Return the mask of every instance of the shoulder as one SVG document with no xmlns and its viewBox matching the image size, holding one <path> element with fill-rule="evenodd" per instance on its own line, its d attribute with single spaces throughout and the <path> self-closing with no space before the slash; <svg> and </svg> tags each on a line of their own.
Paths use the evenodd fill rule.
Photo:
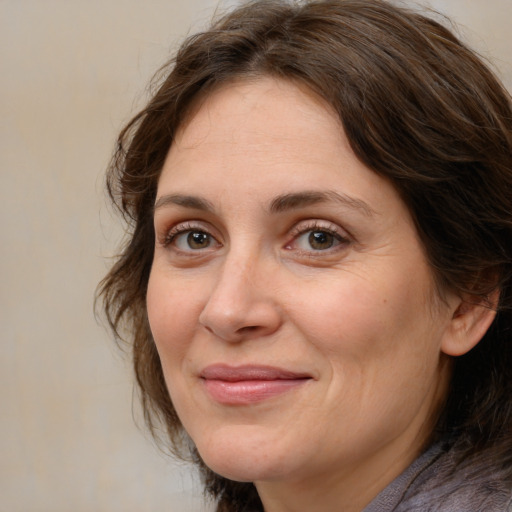
<svg viewBox="0 0 512 512">
<path fill-rule="evenodd" d="M 481 453 L 461 459 L 457 451 L 437 443 L 419 457 L 409 468 L 385 489 L 365 508 L 364 512 L 512 512 L 512 466 L 497 463 L 497 458 L 491 453 Z"/>
<path fill-rule="evenodd" d="M 439 489 L 440 492 L 434 493 L 430 492 L 421 492 L 401 502 L 393 512 L 512 512 L 512 494 L 511 490 L 492 483 L 488 485 L 481 485 L 477 487 L 471 484 L 466 485 L 462 484 L 454 488 L 450 486 L 446 489 Z"/>
<path fill-rule="evenodd" d="M 452 448 L 448 450 L 440 450 L 427 466 L 414 478 L 394 512 L 512 512 L 512 467 L 504 467 L 497 462 L 492 453 L 481 452 L 462 460 L 458 456 L 457 451 Z"/>
</svg>

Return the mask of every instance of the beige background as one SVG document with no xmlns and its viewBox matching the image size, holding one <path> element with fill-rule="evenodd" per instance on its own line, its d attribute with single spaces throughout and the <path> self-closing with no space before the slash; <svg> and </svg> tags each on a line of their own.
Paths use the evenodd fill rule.
<svg viewBox="0 0 512 512">
<path fill-rule="evenodd" d="M 127 364 L 117 352 L 104 329 L 96 324 L 91 310 L 95 285 L 104 273 L 120 231 L 103 197 L 103 174 L 117 131 L 145 97 L 144 87 L 153 72 L 191 25 L 200 28 L 212 13 L 213 0 L 0 0 L 0 59 L 2 74 L 0 89 L 0 266 L 1 272 L 0 313 L 2 405 L 0 439 L 0 512 L 85 512 L 198 511 L 207 509 L 200 502 L 198 487 L 187 468 L 163 457 L 134 425 L 131 406 L 131 377 Z M 463 27 L 461 33 L 485 55 L 491 56 L 507 84 L 512 87 L 511 43 L 512 0 L 432 0 L 430 4 L 451 14 Z"/>
</svg>

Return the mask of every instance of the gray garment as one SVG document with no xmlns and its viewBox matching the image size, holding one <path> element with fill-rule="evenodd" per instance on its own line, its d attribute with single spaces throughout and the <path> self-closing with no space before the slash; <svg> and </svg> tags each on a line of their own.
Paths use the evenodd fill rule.
<svg viewBox="0 0 512 512">
<path fill-rule="evenodd" d="M 417 459 L 366 507 L 362 512 L 512 512 L 512 488 L 511 483 L 503 480 L 498 472 L 492 470 L 492 464 L 485 465 L 482 472 L 482 465 L 468 464 L 458 465 L 454 462 L 452 454 L 444 450 L 442 444 L 436 444 Z"/>
</svg>

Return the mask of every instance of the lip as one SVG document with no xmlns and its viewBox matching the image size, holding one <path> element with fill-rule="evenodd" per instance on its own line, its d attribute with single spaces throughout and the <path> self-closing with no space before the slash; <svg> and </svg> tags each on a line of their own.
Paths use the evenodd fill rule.
<svg viewBox="0 0 512 512">
<path fill-rule="evenodd" d="M 226 405 L 249 405 L 267 400 L 297 388 L 311 380 L 312 376 L 306 373 L 292 371 L 276 367 L 255 365 L 233 366 L 219 364 L 206 367 L 201 371 L 200 376 L 204 383 L 205 388 L 209 396 L 218 403 Z"/>
</svg>

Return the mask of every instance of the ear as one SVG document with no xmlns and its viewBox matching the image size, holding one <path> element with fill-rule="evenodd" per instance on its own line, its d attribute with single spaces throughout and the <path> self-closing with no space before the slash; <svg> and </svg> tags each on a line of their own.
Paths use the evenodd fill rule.
<svg viewBox="0 0 512 512">
<path fill-rule="evenodd" d="M 441 348 L 444 353 L 451 356 L 460 356 L 468 352 L 478 344 L 489 328 L 495 317 L 499 299 L 499 289 L 489 295 L 487 299 L 483 299 L 473 296 L 467 296 L 458 299 L 458 303 L 455 308 L 453 314 L 450 324 L 442 340 Z"/>
</svg>

